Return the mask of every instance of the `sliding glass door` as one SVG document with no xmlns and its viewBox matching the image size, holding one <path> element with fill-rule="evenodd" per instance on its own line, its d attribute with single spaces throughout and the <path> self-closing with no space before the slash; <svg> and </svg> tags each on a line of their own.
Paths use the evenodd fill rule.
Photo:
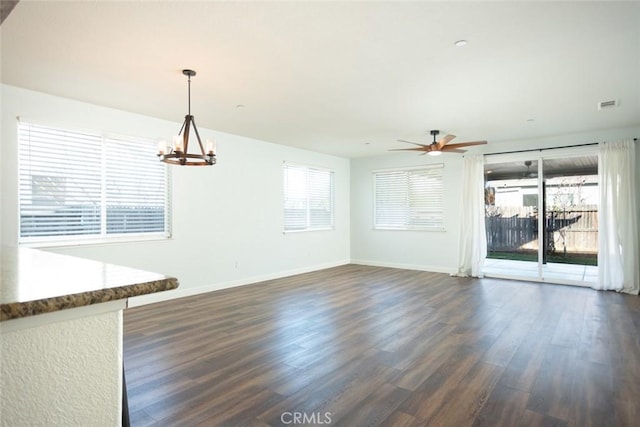
<svg viewBox="0 0 640 427">
<path fill-rule="evenodd" d="M 514 278 L 568 284 L 589 285 L 597 280 L 598 161 L 597 154 L 592 152 L 549 152 L 522 153 L 492 158 L 488 156 L 485 165 L 485 208 L 488 252 L 484 274 L 488 276 Z"/>
<path fill-rule="evenodd" d="M 545 214 L 545 249 L 542 253 L 542 278 L 549 281 L 564 282 L 582 282 L 589 284 L 597 281 L 598 217 L 598 159 L 596 154 L 584 156 L 574 157 L 551 158 L 543 160 L 543 203 Z"/>
<path fill-rule="evenodd" d="M 538 218 L 538 204 L 540 191 L 538 183 L 538 160 L 530 157 L 521 159 L 490 164 L 485 164 L 485 206 L 488 258 L 485 263 L 485 274 L 492 273 L 501 276 L 516 276 L 529 279 L 537 279 L 539 275 L 538 256 L 540 248 Z"/>
</svg>

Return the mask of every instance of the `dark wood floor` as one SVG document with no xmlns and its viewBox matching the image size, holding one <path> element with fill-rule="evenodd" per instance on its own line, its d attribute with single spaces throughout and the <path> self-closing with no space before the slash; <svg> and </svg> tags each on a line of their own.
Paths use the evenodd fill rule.
<svg viewBox="0 0 640 427">
<path fill-rule="evenodd" d="M 124 350 L 132 426 L 254 426 L 297 425 L 294 421 L 315 421 L 316 425 L 349 426 L 473 426 L 638 426 L 640 422 L 640 297 L 581 288 L 487 279 L 463 279 L 435 273 L 351 265 L 126 310 L 124 320 L 125 339 Z"/>
</svg>

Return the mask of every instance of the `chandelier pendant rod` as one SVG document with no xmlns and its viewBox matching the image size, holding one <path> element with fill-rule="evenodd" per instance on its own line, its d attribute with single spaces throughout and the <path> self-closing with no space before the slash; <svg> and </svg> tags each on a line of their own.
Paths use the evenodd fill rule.
<svg viewBox="0 0 640 427">
<path fill-rule="evenodd" d="M 191 84 L 191 73 L 187 73 L 188 79 L 188 116 L 191 116 L 191 95 L 190 97 L 191 90 L 190 92 Z"/>
<path fill-rule="evenodd" d="M 203 147 L 199 133 L 197 129 L 193 115 L 191 115 L 191 77 L 196 73 L 190 70 L 187 70 L 182 73 L 188 76 L 188 113 L 185 117 L 185 120 L 183 124 L 180 133 L 184 130 L 183 139 L 184 153 L 188 153 L 188 148 L 190 129 L 191 124 L 193 124 L 193 128 L 195 132 L 198 142 L 201 154 L 205 155 L 204 145 Z"/>
</svg>

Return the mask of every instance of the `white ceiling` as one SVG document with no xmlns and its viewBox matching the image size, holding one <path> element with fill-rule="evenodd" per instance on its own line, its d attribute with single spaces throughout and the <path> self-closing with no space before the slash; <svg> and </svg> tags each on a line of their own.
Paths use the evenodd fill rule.
<svg viewBox="0 0 640 427">
<path fill-rule="evenodd" d="M 192 83 L 192 110 L 198 126 L 347 157 L 375 155 L 406 146 L 396 139 L 430 142 L 429 128 L 458 135 L 453 142 L 486 139 L 489 144 L 599 129 L 640 125 L 640 2 L 230 2 L 145 1 L 39 2 L 21 0 L 1 26 L 3 83 L 180 122 L 186 113 L 187 83 L 180 70 L 190 67 L 198 72 Z M 598 112 L 596 102 L 619 99 L 619 108 Z M 458 39 L 468 39 L 467 47 L 453 46 Z"/>
</svg>

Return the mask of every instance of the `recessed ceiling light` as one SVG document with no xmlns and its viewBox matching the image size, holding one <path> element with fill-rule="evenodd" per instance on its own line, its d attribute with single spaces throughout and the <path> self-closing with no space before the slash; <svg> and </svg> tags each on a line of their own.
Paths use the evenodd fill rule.
<svg viewBox="0 0 640 427">
<path fill-rule="evenodd" d="M 468 44 L 467 40 L 462 39 L 454 42 L 454 45 L 457 47 L 462 47 L 467 45 Z"/>
<path fill-rule="evenodd" d="M 238 104 L 237 103 L 236 108 L 240 109 L 245 107 L 246 106 L 242 104 Z"/>
</svg>

